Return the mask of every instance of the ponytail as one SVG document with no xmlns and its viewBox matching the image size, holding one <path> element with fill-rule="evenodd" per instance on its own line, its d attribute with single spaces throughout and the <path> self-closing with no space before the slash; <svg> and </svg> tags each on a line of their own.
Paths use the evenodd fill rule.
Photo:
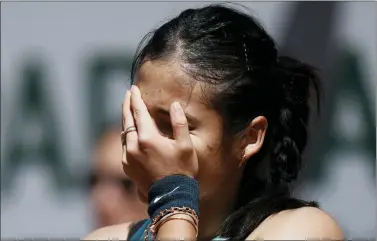
<svg viewBox="0 0 377 241">
<path fill-rule="evenodd" d="M 310 111 L 309 100 L 311 86 L 315 88 L 317 95 L 317 104 L 319 99 L 319 80 L 314 68 L 307 64 L 300 62 L 289 57 L 279 57 L 277 63 L 275 76 L 281 87 L 277 103 L 279 103 L 276 121 L 273 126 L 271 137 L 272 153 L 272 171 L 271 176 L 273 184 L 289 183 L 297 178 L 298 173 L 301 168 L 301 155 L 306 145 L 308 133 L 307 125 Z"/>
</svg>

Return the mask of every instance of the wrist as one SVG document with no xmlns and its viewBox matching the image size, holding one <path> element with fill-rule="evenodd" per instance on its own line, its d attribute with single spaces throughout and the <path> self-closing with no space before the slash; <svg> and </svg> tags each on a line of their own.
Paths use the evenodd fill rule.
<svg viewBox="0 0 377 241">
<path fill-rule="evenodd" d="M 190 223 L 194 228 L 198 235 L 199 209 L 199 183 L 193 178 L 181 175 L 171 175 L 159 180 L 151 186 L 148 195 L 149 206 L 148 207 L 148 213 L 152 221 L 150 226 L 148 229 L 155 238 L 158 231 L 161 226 L 168 222 L 175 220 L 178 222 L 178 220 Z"/>
<path fill-rule="evenodd" d="M 196 214 L 199 215 L 199 182 L 191 177 L 180 175 L 172 175 L 163 178 L 154 183 L 151 187 L 148 194 L 148 200 L 149 204 L 148 209 L 148 214 L 152 219 L 162 211 L 168 209 L 178 207 L 182 208 L 185 207 L 189 208 L 195 211 Z"/>
</svg>

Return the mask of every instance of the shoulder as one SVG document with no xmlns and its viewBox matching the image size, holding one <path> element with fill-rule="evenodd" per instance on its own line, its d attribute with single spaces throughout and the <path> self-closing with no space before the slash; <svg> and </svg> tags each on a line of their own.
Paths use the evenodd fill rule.
<svg viewBox="0 0 377 241">
<path fill-rule="evenodd" d="M 120 240 L 127 240 L 129 231 L 132 225 L 132 223 L 128 222 L 130 223 L 124 223 L 116 225 L 101 228 L 96 230 L 89 234 L 83 239 L 81 240 L 113 240 L 111 239 Z"/>
<path fill-rule="evenodd" d="M 252 239 L 258 238 L 273 240 L 271 239 L 282 240 L 296 240 L 319 239 L 340 240 L 344 240 L 343 234 L 338 224 L 330 215 L 318 208 L 310 207 L 305 207 L 297 209 L 284 211 L 269 217 L 247 238 Z"/>
</svg>

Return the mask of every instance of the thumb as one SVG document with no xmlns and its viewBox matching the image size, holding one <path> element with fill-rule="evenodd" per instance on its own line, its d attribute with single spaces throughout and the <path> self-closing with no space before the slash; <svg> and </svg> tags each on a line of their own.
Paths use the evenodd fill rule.
<svg viewBox="0 0 377 241">
<path fill-rule="evenodd" d="M 186 116 L 181 106 L 178 102 L 174 102 L 171 106 L 170 110 L 170 114 L 173 132 L 173 138 L 180 144 L 187 146 L 187 144 L 191 144 L 191 140 L 189 134 L 189 130 Z"/>
</svg>

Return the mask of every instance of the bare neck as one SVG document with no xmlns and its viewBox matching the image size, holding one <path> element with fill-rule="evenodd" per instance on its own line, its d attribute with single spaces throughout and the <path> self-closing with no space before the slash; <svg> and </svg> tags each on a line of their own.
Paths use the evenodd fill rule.
<svg viewBox="0 0 377 241">
<path fill-rule="evenodd" d="M 199 227 L 199 231 L 198 240 L 210 240 L 217 236 L 217 233 L 225 219 L 229 216 L 233 209 L 234 203 L 236 200 L 237 193 L 235 190 L 230 193 L 220 193 L 214 199 L 208 200 L 201 202 L 200 207 Z"/>
</svg>

